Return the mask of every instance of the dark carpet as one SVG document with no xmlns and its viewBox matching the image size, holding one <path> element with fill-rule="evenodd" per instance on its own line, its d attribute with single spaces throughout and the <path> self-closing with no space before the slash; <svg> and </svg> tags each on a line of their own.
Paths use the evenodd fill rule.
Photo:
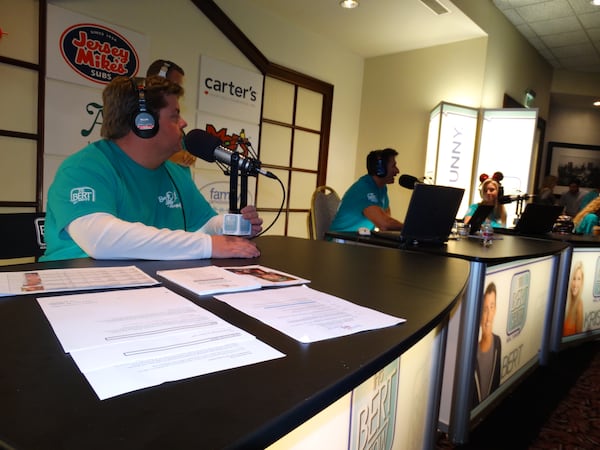
<svg viewBox="0 0 600 450">
<path fill-rule="evenodd" d="M 445 437 L 441 437 L 437 444 L 437 450 L 517 450 L 521 449 L 552 450 L 600 450 L 600 339 L 566 349 L 552 356 L 550 362 L 547 366 L 537 368 L 504 399 L 501 404 L 470 432 L 468 443 L 461 445 L 452 445 Z"/>
</svg>

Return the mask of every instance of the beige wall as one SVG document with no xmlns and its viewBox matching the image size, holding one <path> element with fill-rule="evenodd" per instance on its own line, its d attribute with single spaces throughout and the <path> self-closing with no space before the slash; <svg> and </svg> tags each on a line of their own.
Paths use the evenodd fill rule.
<svg viewBox="0 0 600 450">
<path fill-rule="evenodd" d="M 365 160 L 369 151 L 377 148 L 392 147 L 399 151 L 398 164 L 400 172 L 419 176 L 424 172 L 429 116 L 432 109 L 442 101 L 473 107 L 479 107 L 484 78 L 487 38 L 481 38 L 451 44 L 370 59 L 366 60 L 357 161 L 357 176 L 366 173 Z M 392 212 L 402 219 L 412 192 L 395 185 L 389 187 Z"/>
</svg>

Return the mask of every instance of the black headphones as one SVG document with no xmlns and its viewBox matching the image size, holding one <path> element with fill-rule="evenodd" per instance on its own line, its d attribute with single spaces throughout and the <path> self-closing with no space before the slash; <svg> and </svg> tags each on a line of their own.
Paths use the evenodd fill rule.
<svg viewBox="0 0 600 450">
<path fill-rule="evenodd" d="M 369 175 L 374 175 L 382 178 L 387 176 L 387 166 L 386 161 L 383 156 L 383 150 L 374 150 L 368 155 L 367 160 L 367 170 Z"/>
<path fill-rule="evenodd" d="M 146 103 L 144 82 L 138 85 L 137 86 L 133 78 L 131 78 L 131 83 L 138 100 L 138 105 L 131 118 L 131 129 L 139 138 L 152 138 L 158 133 L 159 123 L 157 116 L 147 108 Z"/>
</svg>

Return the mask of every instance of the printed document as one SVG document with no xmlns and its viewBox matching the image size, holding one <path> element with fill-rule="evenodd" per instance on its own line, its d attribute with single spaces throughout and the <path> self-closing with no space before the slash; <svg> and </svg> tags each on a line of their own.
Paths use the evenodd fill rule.
<svg viewBox="0 0 600 450">
<path fill-rule="evenodd" d="M 308 280 L 262 266 L 258 265 L 247 265 L 249 266 L 227 267 L 210 266 L 157 271 L 157 275 L 175 283 L 198 295 L 211 295 L 217 293 L 234 292 L 258 289 L 262 287 L 272 287 L 287 286 L 308 283 Z"/>
<path fill-rule="evenodd" d="M 70 353 L 77 365 L 101 400 L 132 391 L 190 377 L 257 363 L 283 357 L 282 353 L 258 340 L 250 334 L 226 322 L 210 312 L 164 287 L 146 288 L 39 298 L 37 300 L 56 334 L 65 352 Z"/>
<path fill-rule="evenodd" d="M 294 286 L 270 290 L 265 290 L 242 293 L 217 295 L 216 298 L 280 331 L 301 342 L 308 343 L 353 334 L 359 332 L 392 326 L 405 322 L 405 319 L 392 316 L 354 304 L 350 302 L 305 286 Z"/>
<path fill-rule="evenodd" d="M 135 266 L 127 266 L 125 267 L 109 267 L 35 270 L 20 272 L 0 272 L 0 296 L 9 296 L 36 293 L 96 289 L 119 287 L 152 286 L 158 284 L 158 281 L 149 276 Z"/>
</svg>

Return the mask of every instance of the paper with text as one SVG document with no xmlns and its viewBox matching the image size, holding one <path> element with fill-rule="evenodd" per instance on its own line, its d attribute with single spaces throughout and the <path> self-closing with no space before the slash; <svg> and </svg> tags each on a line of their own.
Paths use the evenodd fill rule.
<svg viewBox="0 0 600 450">
<path fill-rule="evenodd" d="M 215 293 L 244 291 L 262 288 L 260 282 L 254 278 L 244 277 L 236 274 L 223 268 L 215 266 L 205 266 L 192 268 L 157 271 L 157 275 L 169 280 L 181 286 L 198 295 L 210 295 Z"/>
<path fill-rule="evenodd" d="M 242 293 L 217 295 L 216 298 L 257 319 L 301 342 L 306 343 L 348 335 L 359 332 L 392 326 L 405 322 L 405 319 L 395 317 L 367 308 L 360 306 L 339 298 L 310 288 L 306 286 L 296 286 L 283 288 Z"/>
<path fill-rule="evenodd" d="M 135 390 L 153 386 L 166 382 L 257 363 L 286 356 L 284 354 L 258 340 L 250 334 L 230 324 L 190 301 L 163 287 L 148 288 L 37 298 L 39 303 L 57 336 L 64 350 L 70 354 L 101 400 Z"/>
<path fill-rule="evenodd" d="M 0 272 L 0 296 L 9 296 L 35 293 L 98 289 L 117 287 L 153 286 L 160 283 L 134 266 L 126 266 L 124 267 L 109 267 L 35 270 L 19 272 Z"/>
</svg>

